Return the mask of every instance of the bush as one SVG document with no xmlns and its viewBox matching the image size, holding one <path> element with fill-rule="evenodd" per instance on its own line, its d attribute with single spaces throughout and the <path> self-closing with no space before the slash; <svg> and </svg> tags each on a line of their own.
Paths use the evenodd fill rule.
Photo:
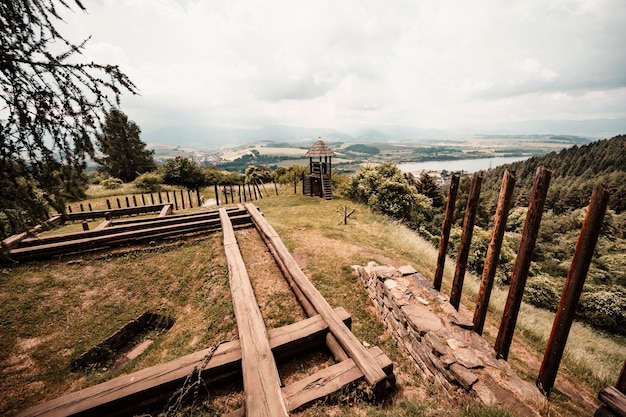
<svg viewBox="0 0 626 417">
<path fill-rule="evenodd" d="M 529 279 L 524 292 L 524 300 L 529 303 L 538 307 L 546 309 L 554 312 L 557 308 L 560 300 L 561 292 L 552 278 L 544 275 L 540 275 Z"/>
<path fill-rule="evenodd" d="M 143 191 L 150 192 L 155 192 L 160 190 L 163 182 L 162 176 L 155 172 L 151 172 L 142 174 L 134 180 L 134 183 L 137 188 Z"/>
<path fill-rule="evenodd" d="M 120 178 L 109 177 L 109 178 L 102 180 L 100 183 L 104 188 L 109 190 L 122 188 L 123 182 Z"/>
<path fill-rule="evenodd" d="M 89 184 L 97 185 L 101 183 L 101 181 L 105 178 L 103 178 L 101 173 L 97 171 L 92 171 L 87 174 L 87 176 Z"/>
<path fill-rule="evenodd" d="M 626 322 L 626 290 L 620 287 L 597 286 L 582 294 L 578 310 L 577 311 L 580 317 L 595 327 L 623 334 L 626 334 L 626 327 L 623 322 Z"/>
</svg>

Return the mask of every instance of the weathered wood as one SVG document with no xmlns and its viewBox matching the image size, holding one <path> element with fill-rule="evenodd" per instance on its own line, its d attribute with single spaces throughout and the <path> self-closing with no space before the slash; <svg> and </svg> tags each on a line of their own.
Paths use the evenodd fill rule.
<svg viewBox="0 0 626 417">
<path fill-rule="evenodd" d="M 608 407 L 612 411 L 620 417 L 626 417 L 626 395 L 618 390 L 616 387 L 606 387 L 600 391 L 598 395 L 598 399 Z"/>
<path fill-rule="evenodd" d="M 274 247 L 278 256 L 291 272 L 294 280 L 319 314 L 326 320 L 333 334 L 344 349 L 360 368 L 369 384 L 374 387 L 374 392 L 383 387 L 387 376 L 374 360 L 366 349 L 346 326 L 342 324 L 328 303 L 308 279 L 299 266 L 274 229 L 261 214 L 254 205 L 249 203 L 246 207 L 257 229 L 266 236 L 268 240 Z"/>
<path fill-rule="evenodd" d="M 237 323 L 241 348 L 244 391 L 244 402 L 248 415 L 273 417 L 288 414 L 281 388 L 281 383 L 276 364 L 273 357 L 269 343 L 267 333 L 245 265 L 244 261 L 240 252 L 229 216 L 225 209 L 220 208 L 220 217 L 224 238 L 224 247 L 229 269 L 230 284 L 233 307 Z"/>
<path fill-rule="evenodd" d="M 136 214 L 143 214 L 153 212 L 158 212 L 163 209 L 164 204 L 157 204 L 140 207 L 132 207 L 113 209 L 101 210 L 97 210 L 89 212 L 85 212 L 69 213 L 64 216 L 64 219 L 70 221 L 85 220 L 95 218 L 104 218 L 106 213 L 109 212 L 115 217 L 126 216 Z"/>
<path fill-rule="evenodd" d="M 161 210 L 158 216 L 159 217 L 165 217 L 171 215 L 172 211 L 172 205 L 170 204 L 165 204 Z"/>
<path fill-rule="evenodd" d="M 483 269 L 482 277 L 473 318 L 473 331 L 482 336 L 485 320 L 497 267 L 503 240 L 506 224 L 512 200 L 516 179 L 515 174 L 507 169 L 503 177 L 495 215 L 491 238 L 488 248 Z"/>
<path fill-rule="evenodd" d="M 52 217 L 43 223 L 36 226 L 27 232 L 23 232 L 9 237 L 3 240 L 1 244 L 3 248 L 8 249 L 12 249 L 19 246 L 23 240 L 27 239 L 28 236 L 34 234 L 42 232 L 48 230 L 54 226 L 61 224 L 64 221 L 62 215 L 57 215 Z"/>
<path fill-rule="evenodd" d="M 572 261 L 557 309 L 550 336 L 539 372 L 537 382 L 537 386 L 547 397 L 552 390 L 575 314 L 594 252 L 606 211 L 611 192 L 603 185 L 599 185 L 594 189 L 581 230 Z"/>
<path fill-rule="evenodd" d="M 322 398 L 332 394 L 353 383 L 363 378 L 363 374 L 351 358 L 321 370 L 282 389 L 287 402 L 288 411 L 291 412 Z M 371 355 L 377 362 L 380 367 L 389 375 L 393 372 L 393 364 L 380 348 L 374 347 L 368 350 Z M 230 413 L 225 414 L 221 417 L 241 417 L 245 415 L 244 409 L 241 408 Z"/>
<path fill-rule="evenodd" d="M 551 175 L 551 170 L 543 166 L 538 166 L 535 181 L 531 193 L 528 210 L 512 274 L 510 286 L 494 348 L 499 358 L 507 359 L 513 336 L 527 278 L 538 233 Z"/>
<path fill-rule="evenodd" d="M 616 388 L 623 393 L 626 394 L 626 360 L 625 358 L 624 362 L 620 375 L 616 384 Z"/>
<path fill-rule="evenodd" d="M 451 178 L 451 182 L 446 207 L 440 240 L 437 263 L 434 278 L 433 285 L 435 289 L 440 290 L 442 281 L 450 232 L 453 220 L 453 216 L 459 184 L 460 175 L 458 173 L 454 173 Z"/>
<path fill-rule="evenodd" d="M 460 303 L 467 264 L 471 243 L 476 214 L 477 212 L 483 176 L 482 172 L 474 174 L 471 182 L 470 191 L 467 202 L 460 244 L 456 261 L 456 265 L 449 303 L 458 310 Z"/>
<path fill-rule="evenodd" d="M 221 380 L 220 376 L 241 371 L 241 353 L 239 339 L 218 346 L 211 356 L 211 349 L 205 349 L 179 358 L 169 362 L 157 365 L 92 386 L 63 396 L 48 402 L 31 407 L 18 413 L 15 417 L 38 416 L 55 417 L 83 413 L 92 415 L 131 414 L 140 412 L 144 400 L 149 400 L 171 391 L 181 385 L 190 374 L 199 371 L 202 378 L 215 382 Z M 295 351 L 299 352 L 316 348 L 323 343 L 324 335 L 328 333 L 328 326 L 320 315 L 299 322 L 279 328 L 268 330 L 269 342 L 275 357 L 290 359 Z M 346 322 L 350 322 L 350 315 L 341 307 L 336 309 L 336 313 Z"/>
</svg>

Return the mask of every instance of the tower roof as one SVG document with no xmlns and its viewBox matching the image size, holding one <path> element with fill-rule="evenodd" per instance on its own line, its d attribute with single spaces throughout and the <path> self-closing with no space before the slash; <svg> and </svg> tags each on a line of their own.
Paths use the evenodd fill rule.
<svg viewBox="0 0 626 417">
<path fill-rule="evenodd" d="M 312 157 L 333 156 L 337 156 L 324 142 L 320 137 L 315 143 L 307 152 L 305 156 Z"/>
</svg>

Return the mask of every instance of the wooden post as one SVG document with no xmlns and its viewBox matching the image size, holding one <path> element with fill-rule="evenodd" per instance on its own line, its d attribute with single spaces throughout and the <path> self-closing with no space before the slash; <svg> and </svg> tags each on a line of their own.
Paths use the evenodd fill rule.
<svg viewBox="0 0 626 417">
<path fill-rule="evenodd" d="M 451 178 L 450 186 L 442 230 L 439 247 L 438 257 L 433 286 L 439 291 L 441 288 L 442 279 L 444 270 L 445 261 L 450 231 L 453 219 L 454 210 L 459 184 L 460 175 L 458 173 L 454 173 Z"/>
<path fill-rule="evenodd" d="M 88 207 L 89 211 L 93 211 L 92 206 L 90 202 L 88 202 Z"/>
<path fill-rule="evenodd" d="M 72 213 L 72 209 L 70 205 L 66 206 L 68 207 L 68 212 L 71 213 Z"/>
<path fill-rule="evenodd" d="M 83 231 L 89 231 L 89 226 L 87 222 L 85 221 L 83 222 L 82 223 L 82 227 Z"/>
<path fill-rule="evenodd" d="M 227 190 L 225 184 L 222 189 L 222 191 L 224 196 L 225 204 L 227 204 L 229 203 L 228 198 Z"/>
<path fill-rule="evenodd" d="M 187 194 L 189 203 L 189 207 L 192 208 L 193 208 L 193 203 L 191 195 L 191 192 L 188 188 L 187 190 Z"/>
<path fill-rule="evenodd" d="M 84 211 L 83 203 L 80 203 L 79 206 L 81 212 L 85 212 Z"/>
<path fill-rule="evenodd" d="M 232 185 L 229 185 L 229 187 L 231 198 L 231 202 L 234 203 L 235 203 L 235 198 L 234 191 Z"/>
<path fill-rule="evenodd" d="M 178 210 L 178 204 L 177 197 L 175 192 L 173 192 L 174 205 L 176 210 Z"/>
<path fill-rule="evenodd" d="M 458 310 L 460 303 L 467 264 L 471 243 L 476 214 L 478 207 L 479 199 L 483 176 L 481 172 L 474 174 L 471 182 L 470 191 L 467 202 L 460 244 L 456 262 L 456 266 L 450 298 L 450 304 Z"/>
<path fill-rule="evenodd" d="M 294 194 L 297 194 L 297 173 L 294 173 Z"/>
<path fill-rule="evenodd" d="M 112 206 L 111 208 L 111 204 L 109 200 L 110 199 L 106 199 L 106 205 L 108 210 L 111 210 Z"/>
<path fill-rule="evenodd" d="M 171 203 L 169 193 L 170 192 L 166 190 L 166 201 L 169 203 Z"/>
<path fill-rule="evenodd" d="M 242 185 L 238 184 L 238 195 L 239 203 L 240 203 L 244 202 L 242 201 L 241 190 L 241 186 Z"/>
<path fill-rule="evenodd" d="M 228 265 L 233 306 L 238 329 L 241 348 L 244 392 L 244 403 L 249 415 L 274 417 L 272 416 L 288 415 L 277 369 L 267 336 L 267 331 L 241 254 L 236 239 L 232 225 L 225 208 L 220 208 L 219 212 L 224 238 L 224 247 Z"/>
<path fill-rule="evenodd" d="M 507 169 L 504 174 L 501 186 L 492 232 L 491 239 L 488 248 L 485 261 L 473 319 L 474 326 L 473 331 L 482 336 L 486 316 L 501 249 L 507 220 L 512 201 L 513 193 L 516 180 L 515 174 Z"/>
<path fill-rule="evenodd" d="M 126 207 L 130 207 L 129 197 L 127 196 L 125 196 Z"/>
<path fill-rule="evenodd" d="M 121 209 L 122 208 L 121 205 L 120 199 L 117 197 L 116 196 L 117 207 Z"/>
<path fill-rule="evenodd" d="M 183 191 L 184 190 L 180 189 L 180 193 L 182 209 L 184 210 L 185 208 L 185 204 Z"/>
<path fill-rule="evenodd" d="M 624 394 L 626 394 L 626 359 L 625 359 L 621 373 L 615 386 L 618 390 Z"/>
<path fill-rule="evenodd" d="M 145 197 L 143 193 L 141 195 L 142 205 L 145 206 L 146 204 Z"/>
<path fill-rule="evenodd" d="M 514 332 L 533 253 L 538 233 L 551 175 L 551 170 L 543 166 L 538 166 L 535 181 L 531 192 L 528 210 L 512 275 L 508 294 L 499 330 L 494 347 L 498 358 L 507 359 Z"/>
<path fill-rule="evenodd" d="M 255 189 L 254 185 L 253 183 L 252 188 L 254 192 L 255 200 L 259 199 L 258 198 L 257 195 L 256 187 Z M 250 187 L 250 184 L 249 185 Z"/>
<path fill-rule="evenodd" d="M 196 192 L 197 204 L 198 207 L 201 207 L 202 203 L 200 193 L 199 188 L 196 188 Z"/>
<path fill-rule="evenodd" d="M 163 204 L 162 196 L 160 191 L 158 191 L 158 198 L 159 204 Z"/>
<path fill-rule="evenodd" d="M 547 397 L 552 390 L 578 304 L 593 255 L 607 207 L 610 194 L 609 190 L 603 185 L 598 185 L 593 192 L 581 230 L 572 261 L 558 306 L 547 346 L 537 380 L 537 386 Z"/>
<path fill-rule="evenodd" d="M 153 205 L 155 204 L 154 196 L 153 193 L 150 193 L 150 198 L 152 206 Z"/>
<path fill-rule="evenodd" d="M 273 182 L 275 190 L 276 195 L 278 196 L 278 191 L 276 181 L 274 180 Z"/>
<path fill-rule="evenodd" d="M 219 196 L 218 185 L 216 184 L 214 184 L 214 188 L 216 201 L 216 205 L 219 206 L 220 204 Z"/>
<path fill-rule="evenodd" d="M 136 195 L 133 194 L 132 196 L 133 204 L 134 207 L 137 207 L 137 202 Z"/>
</svg>

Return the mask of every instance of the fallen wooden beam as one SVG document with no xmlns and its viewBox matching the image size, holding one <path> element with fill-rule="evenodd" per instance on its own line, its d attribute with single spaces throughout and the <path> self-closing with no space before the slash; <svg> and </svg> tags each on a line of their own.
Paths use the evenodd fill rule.
<svg viewBox="0 0 626 417">
<path fill-rule="evenodd" d="M 244 392 L 244 401 L 248 416 L 287 416 L 288 414 L 281 388 L 281 383 L 276 364 L 271 351 L 265 326 L 245 265 L 244 261 L 239 249 L 231 222 L 226 211 L 223 207 L 220 211 L 220 217 L 224 239 L 224 247 L 229 269 L 229 277 L 233 307 L 237 323 L 241 349 Z"/>
<path fill-rule="evenodd" d="M 214 383 L 222 380 L 224 376 L 241 371 L 241 357 L 240 342 L 236 340 L 219 345 L 211 355 L 211 349 L 207 349 L 161 364 L 110 380 L 63 396 L 48 402 L 31 407 L 18 413 L 15 417 L 37 416 L 58 417 L 80 414 L 91 415 L 132 415 L 141 411 L 161 398 L 163 393 L 168 393 L 181 386 L 187 377 L 194 372 L 200 372 L 201 377 Z M 275 357 L 280 358 L 291 359 L 293 354 L 316 348 L 322 345 L 325 336 L 328 332 L 328 326 L 319 315 L 284 327 L 268 330 L 269 343 Z M 336 313 L 349 325 L 350 315 L 342 308 L 337 308 Z"/>
<path fill-rule="evenodd" d="M 112 219 L 107 219 L 109 220 L 105 220 L 97 226 L 94 230 L 95 231 L 97 231 L 110 227 L 113 221 Z"/>
<path fill-rule="evenodd" d="M 28 236 L 34 234 L 42 232 L 47 230 L 53 227 L 53 226 L 61 224 L 63 220 L 61 215 L 57 215 L 52 217 L 43 223 L 36 226 L 27 232 L 23 232 L 15 235 L 10 236 L 2 241 L 2 247 L 6 249 L 12 249 L 19 246 L 23 240 L 27 239 Z"/>
<path fill-rule="evenodd" d="M 171 215 L 172 211 L 172 204 L 166 204 L 160 212 L 158 216 L 159 218 L 164 217 Z"/>
<path fill-rule="evenodd" d="M 373 392 L 377 393 L 384 388 L 387 376 L 365 348 L 349 329 L 345 327 L 334 313 L 333 310 L 325 299 L 313 285 L 302 271 L 293 257 L 282 241 L 278 234 L 253 204 L 248 203 L 246 207 L 256 227 L 266 238 L 274 248 L 283 263 L 291 272 L 294 280 L 317 311 L 327 322 L 331 331 L 341 346 L 355 362 L 364 375 L 367 382 L 374 388 Z"/>
<path fill-rule="evenodd" d="M 165 204 L 155 204 L 153 205 L 140 206 L 134 207 L 130 207 L 115 209 L 99 210 L 82 212 L 70 213 L 63 215 L 64 220 L 68 221 L 79 220 L 83 220 L 99 218 L 104 218 L 108 212 L 114 217 L 125 216 L 136 214 L 141 214 L 155 212 L 159 212 Z"/>
<path fill-rule="evenodd" d="M 598 395 L 598 399 L 608 407 L 612 412 L 617 414 L 617 416 L 622 417 L 626 417 L 626 395 L 618 390 L 616 387 L 610 386 L 601 390 Z"/>
<path fill-rule="evenodd" d="M 301 407 L 332 394 L 352 383 L 356 382 L 364 377 L 359 368 L 352 359 L 347 359 L 341 362 L 323 369 L 288 386 L 282 389 L 286 400 L 289 413 Z M 382 369 L 390 376 L 393 372 L 393 364 L 380 348 L 373 346 L 368 352 Z M 244 417 L 244 409 L 241 408 L 230 413 L 225 414 L 221 417 Z"/>
</svg>

